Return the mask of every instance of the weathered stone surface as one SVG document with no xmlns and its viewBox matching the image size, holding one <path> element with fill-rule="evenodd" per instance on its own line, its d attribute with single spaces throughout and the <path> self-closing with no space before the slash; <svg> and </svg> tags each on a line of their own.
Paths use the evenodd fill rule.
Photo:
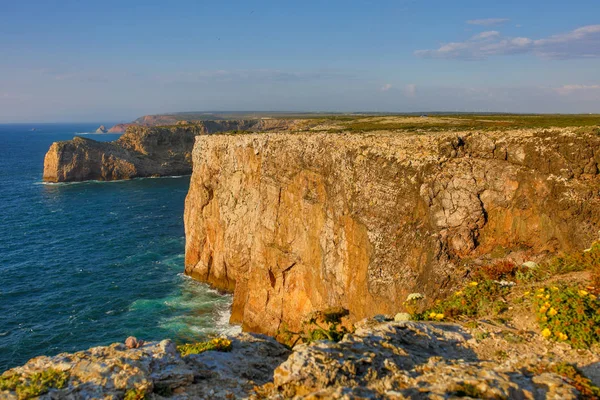
<svg viewBox="0 0 600 400">
<path fill-rule="evenodd" d="M 50 368 L 70 373 L 67 385 L 61 389 L 51 389 L 42 399 L 121 399 L 129 392 L 130 398 L 169 399 L 225 399 L 250 398 L 263 399 L 314 398 L 351 399 L 443 399 L 469 396 L 475 398 L 546 399 L 576 399 L 580 393 L 567 381 L 556 374 L 538 371 L 539 366 L 562 360 L 571 362 L 581 360 L 598 366 L 600 357 L 592 351 L 571 351 L 567 354 L 547 354 L 552 344 L 540 342 L 535 346 L 524 344 L 517 356 L 498 361 L 481 357 L 491 349 L 505 349 L 511 345 L 499 337 L 488 337 L 485 351 L 477 347 L 485 344 L 472 338 L 468 330 L 453 324 L 414 322 L 382 322 L 370 319 L 358 322 L 356 332 L 347 335 L 338 343 L 322 341 L 299 345 L 290 351 L 270 337 L 245 333 L 231 337 L 232 347 L 230 352 L 208 351 L 200 354 L 181 357 L 171 341 L 149 343 L 135 349 L 128 349 L 122 344 L 94 348 L 73 354 L 34 358 L 24 365 L 5 372 L 4 376 L 15 374 L 25 377 Z M 16 399 L 15 391 L 0 391 L 0 399 Z"/>
<path fill-rule="evenodd" d="M 277 129 L 291 129 L 305 122 L 290 120 L 259 120 L 250 120 L 204 121 L 190 125 L 179 125 L 168 127 L 146 127 L 142 125 L 131 125 L 127 127 L 127 132 L 114 142 L 99 142 L 86 138 L 76 137 L 72 140 L 53 143 L 45 156 L 43 180 L 49 182 L 60 182 L 94 180 L 114 180 L 156 176 L 187 175 L 191 173 L 191 153 L 196 135 L 235 130 L 263 131 Z"/>
<path fill-rule="evenodd" d="M 578 391 L 557 375 L 550 373 L 537 374 L 529 372 L 546 360 L 532 354 L 516 359 L 499 362 L 481 360 L 470 346 L 470 335 L 459 326 L 448 324 L 427 324 L 412 322 L 377 323 L 372 321 L 337 343 L 321 342 L 297 346 L 289 358 L 276 369 L 274 375 L 274 384 L 265 386 L 261 392 L 263 396 L 276 399 L 299 398 L 316 398 L 347 399 L 354 398 L 377 399 L 443 399 L 469 396 L 473 398 L 506 399 L 578 399 Z"/>
<path fill-rule="evenodd" d="M 535 259 L 546 252 L 580 249 L 597 237 L 600 226 L 600 182 L 597 166 L 600 161 L 600 137 L 592 134 L 576 134 L 566 129 L 549 132 L 540 131 L 434 134 L 322 134 L 316 133 L 225 135 L 198 136 L 193 154 L 194 169 L 185 210 L 186 240 L 186 274 L 235 294 L 231 322 L 241 323 L 245 330 L 275 335 L 284 326 L 297 331 L 309 312 L 339 306 L 349 309 L 354 320 L 378 314 L 396 314 L 409 293 L 420 292 L 432 301 L 462 277 L 459 266 L 465 258 L 478 259 L 498 247 Z"/>
<path fill-rule="evenodd" d="M 290 352 L 272 338 L 260 335 L 240 334 L 232 339 L 232 351 L 227 353 L 215 352 L 207 352 L 182 358 L 178 352 L 174 343 L 168 340 L 144 344 L 138 348 L 128 349 L 124 344 L 115 344 L 105 347 L 98 347 L 72 354 L 61 354 L 54 357 L 36 357 L 24 365 L 5 372 L 5 376 L 9 374 L 17 374 L 24 377 L 52 368 L 61 371 L 66 371 L 70 373 L 67 385 L 61 389 L 53 389 L 41 398 L 50 399 L 122 399 L 127 392 L 137 392 L 140 399 L 145 395 L 149 398 L 200 399 L 220 399 L 245 398 L 251 393 L 254 386 L 271 382 L 274 369 L 286 359 Z M 1 399 L 17 399 L 16 393 L 7 390 L 0 393 Z"/>
</svg>

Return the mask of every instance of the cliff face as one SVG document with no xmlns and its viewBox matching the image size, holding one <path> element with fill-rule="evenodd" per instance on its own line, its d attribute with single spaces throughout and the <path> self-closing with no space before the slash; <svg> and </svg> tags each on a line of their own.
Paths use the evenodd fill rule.
<svg viewBox="0 0 600 400">
<path fill-rule="evenodd" d="M 247 330 L 275 335 L 283 326 L 295 331 L 310 312 L 337 305 L 349 309 L 354 320 L 373 315 L 395 313 L 410 292 L 422 292 L 432 299 L 464 274 L 463 262 L 484 257 L 491 252 L 510 253 L 521 262 L 548 252 L 583 248 L 597 237 L 600 226 L 600 136 L 589 134 L 576 134 L 564 129 L 550 133 L 530 131 L 478 134 L 425 134 L 419 135 L 376 133 L 360 135 L 338 134 L 265 134 L 197 136 L 193 154 L 194 169 L 185 209 L 186 249 L 186 274 L 235 294 L 231 322 L 240 323 Z"/>
<path fill-rule="evenodd" d="M 261 131 L 277 129 L 292 129 L 303 122 L 288 120 L 229 120 L 227 121 L 206 121 L 196 124 L 180 124 L 170 127 L 159 127 L 129 126 L 126 133 L 116 141 L 108 143 L 95 141 L 87 138 L 77 137 L 72 140 L 53 143 L 45 157 L 43 180 L 49 182 L 59 182 L 93 180 L 113 180 L 155 176 L 183 175 L 191 173 L 191 153 L 196 135 L 235 130 L 246 130 Z"/>
</svg>

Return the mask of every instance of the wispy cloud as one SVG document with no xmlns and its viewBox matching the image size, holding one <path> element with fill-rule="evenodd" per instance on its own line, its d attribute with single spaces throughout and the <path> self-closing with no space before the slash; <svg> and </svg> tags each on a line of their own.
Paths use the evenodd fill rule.
<svg viewBox="0 0 600 400">
<path fill-rule="evenodd" d="M 344 72 L 328 70 L 318 71 L 286 71 L 270 69 L 253 69 L 251 70 L 209 70 L 183 71 L 157 76 L 156 79 L 164 83 L 190 83 L 219 82 L 223 83 L 244 81 L 251 82 L 301 82 L 336 79 L 343 78 L 352 78 L 352 75 Z"/>
<path fill-rule="evenodd" d="M 573 93 L 588 92 L 596 92 L 596 91 L 600 93 L 600 85 L 582 85 L 574 84 L 576 85 L 570 84 L 572 85 L 564 85 L 555 89 L 556 92 L 563 95 L 568 95 Z"/>
<path fill-rule="evenodd" d="M 393 85 L 389 83 L 388 83 L 384 85 L 380 88 L 380 91 L 385 92 L 390 90 L 391 88 L 392 90 Z"/>
<path fill-rule="evenodd" d="M 600 57 L 600 25 L 587 25 L 569 32 L 555 35 L 546 38 L 536 39 L 524 37 L 504 37 L 497 31 L 489 31 L 480 33 L 463 42 L 453 42 L 442 45 L 438 49 L 424 50 L 419 50 L 414 53 L 418 57 L 429 58 L 464 59 L 479 60 L 494 56 L 517 54 L 532 54 L 541 58 L 554 59 L 587 58 Z"/>
<path fill-rule="evenodd" d="M 404 89 L 404 92 L 407 97 L 414 97 L 416 94 L 417 88 L 416 84 L 407 84 Z"/>
<path fill-rule="evenodd" d="M 496 26 L 501 25 L 509 21 L 509 19 L 505 18 L 487 18 L 485 19 L 478 19 L 468 20 L 467 23 L 471 25 L 488 26 Z"/>
</svg>

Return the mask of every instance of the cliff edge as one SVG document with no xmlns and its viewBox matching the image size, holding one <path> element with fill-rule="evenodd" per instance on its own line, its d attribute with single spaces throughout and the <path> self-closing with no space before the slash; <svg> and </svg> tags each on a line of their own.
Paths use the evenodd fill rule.
<svg viewBox="0 0 600 400">
<path fill-rule="evenodd" d="M 284 328 L 297 331 L 310 312 L 338 305 L 350 310 L 353 321 L 377 314 L 392 314 L 398 311 L 409 294 L 417 291 L 432 300 L 444 295 L 468 274 L 469 266 L 492 258 L 508 257 L 518 263 L 566 250 L 581 250 L 596 238 L 600 227 L 600 136 L 594 133 L 579 133 L 563 128 L 550 131 L 531 129 L 498 132 L 406 133 L 374 132 L 366 134 L 302 133 L 197 136 L 192 158 L 194 167 L 185 207 L 186 253 L 186 274 L 234 294 L 231 322 L 241 324 L 245 330 L 275 335 Z"/>
</svg>

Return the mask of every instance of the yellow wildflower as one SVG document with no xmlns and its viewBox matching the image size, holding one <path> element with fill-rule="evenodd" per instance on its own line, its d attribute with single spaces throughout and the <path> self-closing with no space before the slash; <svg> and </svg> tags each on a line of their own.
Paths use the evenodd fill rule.
<svg viewBox="0 0 600 400">
<path fill-rule="evenodd" d="M 549 302 L 545 302 L 544 305 L 544 307 L 549 308 L 551 304 Z"/>
<path fill-rule="evenodd" d="M 524 294 L 524 296 L 526 296 L 530 295 L 530 292 L 528 291 L 527 290 Z"/>
<path fill-rule="evenodd" d="M 540 308 L 539 312 L 544 314 L 545 312 L 546 314 L 547 308 L 548 307 L 544 307 L 544 306 Z"/>
<path fill-rule="evenodd" d="M 545 296 L 546 299 L 549 299 L 550 297 L 549 293 L 548 295 Z"/>
<path fill-rule="evenodd" d="M 547 337 L 551 336 L 552 332 L 547 328 L 545 328 L 545 329 L 541 331 L 542 336 L 546 338 L 549 338 Z"/>
<path fill-rule="evenodd" d="M 554 316 L 558 313 L 556 309 L 552 307 L 548 312 L 548 315 L 552 317 L 553 316 Z"/>
<path fill-rule="evenodd" d="M 538 288 L 537 291 L 539 292 L 543 292 L 546 290 L 543 288 Z"/>
<path fill-rule="evenodd" d="M 595 295 L 591 294 L 590 293 L 588 297 L 592 299 L 592 300 L 596 300 L 597 297 Z"/>
<path fill-rule="evenodd" d="M 443 319 L 444 318 L 444 314 L 442 313 L 438 313 L 435 317 L 438 321 Z"/>
<path fill-rule="evenodd" d="M 545 316 L 544 316 L 539 319 L 543 322 L 547 322 L 548 320 L 549 319 Z"/>
<path fill-rule="evenodd" d="M 537 294 L 536 297 L 539 298 L 544 298 L 544 295 L 542 294 Z"/>
<path fill-rule="evenodd" d="M 429 315 L 430 320 L 431 319 L 435 319 L 437 315 L 437 313 L 433 312 L 432 311 Z"/>
<path fill-rule="evenodd" d="M 455 295 L 458 296 L 462 296 L 463 294 L 463 292 L 462 291 L 459 291 L 455 292 Z"/>
<path fill-rule="evenodd" d="M 579 290 L 579 295 L 583 297 L 589 294 L 588 293 L 588 292 L 584 290 Z"/>
<path fill-rule="evenodd" d="M 558 287 L 554 286 L 553 287 L 552 285 L 551 290 L 556 291 L 560 290 L 559 289 Z"/>
<path fill-rule="evenodd" d="M 478 282 L 474 281 L 473 281 L 469 283 L 469 286 L 476 287 L 474 286 L 478 286 Z"/>
<path fill-rule="evenodd" d="M 568 339 L 568 335 L 565 334 L 560 332 L 556 332 L 555 335 L 557 336 L 559 340 L 564 341 Z"/>
</svg>

